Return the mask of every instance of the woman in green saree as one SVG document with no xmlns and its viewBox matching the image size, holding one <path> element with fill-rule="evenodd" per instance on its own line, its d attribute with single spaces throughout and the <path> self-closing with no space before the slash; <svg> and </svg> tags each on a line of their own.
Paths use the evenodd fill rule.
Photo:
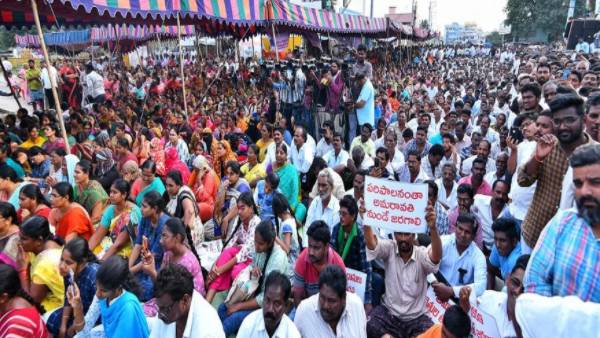
<svg viewBox="0 0 600 338">
<path fill-rule="evenodd" d="M 92 165 L 90 161 L 86 160 L 82 160 L 76 165 L 75 170 L 74 179 L 76 183 L 74 187 L 74 201 L 84 207 L 90 216 L 92 224 L 96 224 L 100 221 L 108 200 L 108 196 L 101 184 L 97 181 L 89 179 L 92 169 Z"/>
<path fill-rule="evenodd" d="M 278 176 L 280 180 L 278 188 L 288 201 L 296 219 L 302 224 L 306 216 L 306 207 L 300 202 L 300 175 L 296 169 L 288 160 L 288 148 L 286 144 L 282 142 L 282 143 L 276 146 L 276 159 L 272 169 Z"/>
</svg>

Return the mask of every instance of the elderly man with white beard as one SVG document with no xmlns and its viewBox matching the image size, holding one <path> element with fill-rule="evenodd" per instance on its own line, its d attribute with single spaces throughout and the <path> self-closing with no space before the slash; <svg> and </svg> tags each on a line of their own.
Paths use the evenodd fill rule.
<svg viewBox="0 0 600 338">
<path fill-rule="evenodd" d="M 600 144 L 590 144 L 581 146 L 575 150 L 570 160 L 570 165 L 573 169 L 573 183 L 575 190 L 576 208 L 560 211 L 551 219 L 542 232 L 532 255 L 525 277 L 524 283 L 526 292 L 530 292 L 546 296 L 566 296 L 573 295 L 579 297 L 582 301 L 600 302 L 600 256 L 598 246 L 600 238 Z"/>
</svg>

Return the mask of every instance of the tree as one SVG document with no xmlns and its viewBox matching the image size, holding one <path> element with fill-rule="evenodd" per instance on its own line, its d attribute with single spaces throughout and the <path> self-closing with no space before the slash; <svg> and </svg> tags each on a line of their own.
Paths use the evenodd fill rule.
<svg viewBox="0 0 600 338">
<path fill-rule="evenodd" d="M 428 20 L 425 19 L 420 21 L 419 27 L 423 29 L 429 29 L 429 25 L 430 27 Z"/>
<path fill-rule="evenodd" d="M 503 40 L 501 34 L 497 31 L 492 31 L 487 37 L 486 35 L 486 40 L 490 43 L 495 46 L 499 46 L 502 44 Z"/>
<path fill-rule="evenodd" d="M 505 25 L 510 25 L 512 29 L 512 35 L 518 39 L 529 36 L 535 33 L 539 30 L 547 36 L 549 41 L 555 41 L 561 38 L 566 20 L 570 0 L 531 0 L 527 1 L 521 0 L 508 0 L 505 9 L 507 17 L 505 21 Z M 586 0 L 576 0 L 575 5 L 575 16 L 579 16 L 586 12 Z"/>
</svg>

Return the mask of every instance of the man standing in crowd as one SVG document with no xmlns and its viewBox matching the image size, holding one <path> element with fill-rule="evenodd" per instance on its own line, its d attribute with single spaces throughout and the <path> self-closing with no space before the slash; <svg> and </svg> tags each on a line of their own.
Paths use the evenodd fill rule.
<svg viewBox="0 0 600 338">
<path fill-rule="evenodd" d="M 25 73 L 27 83 L 27 87 L 31 101 L 32 106 L 34 111 L 39 108 L 43 108 L 43 101 L 44 97 L 43 88 L 43 84 L 41 78 L 41 73 L 39 69 L 35 68 L 35 61 L 32 59 L 28 61 L 28 68 Z"/>
<path fill-rule="evenodd" d="M 295 323 L 303 337 L 325 338 L 334 337 L 349 337 L 366 338 L 366 316 L 361 299 L 353 293 L 347 291 L 347 280 L 345 271 L 339 265 L 327 265 L 321 273 L 318 282 L 319 292 L 302 302 L 295 313 Z"/>
<path fill-rule="evenodd" d="M 60 89 L 60 82 L 57 70 L 52 64 L 48 65 L 45 61 L 42 61 L 41 79 L 43 84 L 44 89 L 44 93 L 45 99 L 47 103 L 47 107 L 50 109 L 55 109 L 55 103 L 54 98 L 52 92 L 52 81 L 51 77 L 52 77 L 57 91 L 61 90 Z M 60 91 L 59 94 L 60 99 Z"/>
<path fill-rule="evenodd" d="M 531 292 L 546 296 L 563 296 L 574 295 L 585 301 L 600 302 L 600 276 L 597 272 L 600 268 L 600 257 L 598 249 L 598 241 L 600 237 L 600 144 L 589 144 L 578 148 L 573 153 L 570 159 L 570 164 L 573 169 L 573 179 L 577 208 L 558 212 L 543 229 L 531 257 L 531 261 L 526 272 L 524 285 L 527 292 Z"/>
<path fill-rule="evenodd" d="M 562 178 L 566 173 L 568 165 L 568 159 L 576 148 L 582 145 L 594 141 L 583 131 L 584 127 L 583 119 L 584 113 L 583 100 L 575 94 L 563 94 L 557 96 L 550 104 L 556 135 L 544 135 L 538 140 L 534 156 L 518 172 L 518 185 L 523 186 L 530 186 L 537 181 L 537 186 L 532 201 L 522 225 L 522 253 L 529 253 L 535 245 L 542 230 L 558 209 L 562 187 Z"/>
<path fill-rule="evenodd" d="M 354 105 L 354 107 L 356 110 L 358 125 L 360 127 L 367 123 L 372 126 L 374 125 L 375 121 L 375 91 L 371 81 L 368 76 L 361 72 L 357 74 L 355 78 L 357 82 L 357 85 L 361 88 L 359 96 L 357 100 Z"/>
<path fill-rule="evenodd" d="M 86 96 L 88 100 L 88 103 L 103 103 L 105 100 L 105 94 L 104 81 L 103 77 L 94 70 L 92 63 L 88 63 L 85 67 Z"/>
</svg>

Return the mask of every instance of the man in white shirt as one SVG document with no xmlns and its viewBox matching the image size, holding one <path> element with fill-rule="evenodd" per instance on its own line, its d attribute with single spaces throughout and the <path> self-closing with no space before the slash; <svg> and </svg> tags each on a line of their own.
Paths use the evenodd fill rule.
<svg viewBox="0 0 600 338">
<path fill-rule="evenodd" d="M 575 48 L 575 51 L 580 53 L 589 54 L 590 47 L 588 42 L 586 42 L 583 38 L 579 38 L 578 41 L 578 42 Z"/>
<path fill-rule="evenodd" d="M 517 318 L 517 312 L 514 305 L 518 304 L 517 300 L 521 298 L 523 293 L 523 281 L 527 264 L 529 259 L 529 255 L 523 255 L 517 261 L 514 267 L 506 279 L 506 292 L 500 292 L 491 290 L 487 290 L 480 296 L 476 300 L 479 309 L 492 316 L 497 327 L 500 337 L 517 337 L 516 333 L 521 331 Z M 470 298 L 475 298 L 471 287 L 465 285 L 460 292 L 460 303 L 464 310 L 470 308 Z M 539 337 L 547 337 L 553 335 L 551 334 Z M 538 324 L 537 320 L 532 323 Z"/>
<path fill-rule="evenodd" d="M 160 269 L 154 285 L 156 298 L 155 299 L 158 310 L 158 315 L 147 319 L 151 338 L 171 338 L 180 337 L 189 338 L 201 337 L 214 338 L 225 338 L 225 334 L 219 317 L 216 311 L 204 298 L 201 294 L 194 290 L 194 281 L 190 272 L 182 266 L 177 264 L 170 264 Z"/>
<path fill-rule="evenodd" d="M 315 156 L 320 157 L 324 156 L 334 148 L 332 142 L 334 132 L 333 127 L 331 121 L 325 121 L 323 124 L 323 137 L 319 141 L 316 146 L 316 151 Z"/>
<path fill-rule="evenodd" d="M 453 297 L 459 297 L 461 286 L 468 285 L 474 289 L 477 296 L 481 295 L 485 291 L 487 284 L 487 269 L 485 256 L 477 246 L 474 241 L 477 231 L 477 226 L 474 215 L 468 213 L 461 213 L 458 217 L 456 223 L 456 230 L 454 234 L 441 236 L 443 253 L 440 265 L 439 271 L 449 285 L 447 285 L 439 281 L 432 284 L 433 290 L 438 298 L 445 301 Z"/>
<path fill-rule="evenodd" d="M 339 201 L 336 197 L 332 195 L 333 187 L 333 177 L 327 169 L 324 169 L 319 172 L 317 180 L 319 196 L 312 200 L 308 210 L 305 224 L 309 226 L 315 221 L 320 220 L 324 221 L 329 227 L 331 231 L 336 224 L 339 223 Z"/>
<path fill-rule="evenodd" d="M 511 153 L 509 157 L 509 171 L 513 172 L 510 191 L 508 196 L 511 201 L 507 210 L 499 217 L 506 217 L 515 219 L 519 228 L 524 219 L 532 200 L 537 186 L 537 181 L 528 187 L 521 187 L 518 183 L 516 174 L 520 168 L 528 162 L 534 154 L 536 147 L 536 138 L 544 134 L 553 132 L 552 129 L 547 130 L 537 127 L 534 115 L 528 114 L 521 114 L 515 121 L 515 126 L 520 128 L 524 137 L 523 141 L 517 145 L 510 137 L 507 141 L 511 147 Z M 524 241 L 522 241 L 522 251 L 524 254 L 531 253 L 527 246 L 523 246 Z"/>
<path fill-rule="evenodd" d="M 390 159 L 387 170 L 394 173 L 398 172 L 405 162 L 404 156 L 402 152 L 398 147 L 398 136 L 394 130 L 395 129 L 388 128 L 385 132 L 383 139 L 385 140 L 381 146 L 386 148 L 389 153 Z M 376 144 L 377 148 L 380 147 Z"/>
<path fill-rule="evenodd" d="M 58 91 L 59 89 L 59 80 L 58 73 L 55 67 L 51 65 L 49 65 L 44 61 L 42 61 L 41 77 L 43 85 L 46 102 L 49 109 L 55 109 L 55 103 L 52 92 L 52 88 L 51 77 L 54 79 L 54 83 Z"/>
<path fill-rule="evenodd" d="M 438 186 L 438 201 L 446 210 L 450 210 L 454 208 L 458 205 L 457 198 L 457 191 L 458 185 L 455 180 L 456 176 L 456 167 L 450 163 L 445 163 L 442 168 L 442 178 L 438 179 L 435 181 Z"/>
<path fill-rule="evenodd" d="M 319 293 L 308 298 L 301 302 L 295 314 L 295 324 L 303 337 L 320 338 L 334 338 L 339 337 L 366 338 L 366 317 L 363 304 L 360 298 L 353 293 L 347 292 L 347 280 L 346 275 L 342 268 L 336 265 L 329 265 L 319 274 Z"/>
<path fill-rule="evenodd" d="M 508 172 L 507 167 L 509 155 L 504 152 L 500 152 L 496 158 L 496 170 L 492 172 L 487 172 L 485 176 L 484 175 L 484 180 L 491 185 L 495 181 L 500 179 L 510 181 L 510 176 Z"/>
<path fill-rule="evenodd" d="M 332 143 L 334 148 L 328 152 L 323 158 L 326 162 L 328 167 L 332 169 L 339 174 L 343 172 L 347 165 L 348 160 L 350 157 L 347 151 L 343 149 L 343 139 L 341 134 L 337 132 L 333 134 L 333 139 Z"/>
<path fill-rule="evenodd" d="M 104 103 L 105 98 L 104 80 L 102 76 L 97 73 L 94 69 L 92 64 L 88 63 L 86 66 L 86 74 L 85 78 L 86 88 L 86 94 L 90 103 Z"/>
<path fill-rule="evenodd" d="M 462 162 L 461 176 L 467 176 L 471 174 L 471 170 L 473 162 L 476 158 L 480 158 L 486 161 L 486 172 L 492 172 L 496 170 L 496 165 L 494 160 L 489 157 L 491 149 L 491 143 L 485 139 L 480 141 L 477 150 L 477 155 L 473 155 Z"/>
<path fill-rule="evenodd" d="M 480 132 L 483 138 L 483 139 L 487 140 L 490 144 L 494 144 L 500 140 L 498 132 L 494 130 L 489 128 L 491 123 L 491 120 L 489 116 L 483 116 L 481 119 L 479 127 L 474 129 Z"/>
<path fill-rule="evenodd" d="M 507 182 L 502 180 L 498 180 L 492 183 L 492 196 L 476 194 L 474 198 L 473 211 L 477 219 L 478 223 L 482 228 L 483 241 L 483 245 L 482 249 L 489 254 L 494 243 L 494 233 L 492 229 L 492 224 L 500 215 L 504 213 L 507 207 L 509 199 L 508 198 L 509 186 Z"/>
<path fill-rule="evenodd" d="M 438 144 L 434 144 L 430 149 L 427 156 L 421 160 L 421 171 L 428 176 L 435 180 L 441 178 L 442 172 L 441 161 L 444 155 L 444 149 L 442 145 Z"/>
<path fill-rule="evenodd" d="M 293 322 L 285 313 L 288 307 L 291 294 L 291 284 L 289 278 L 278 271 L 273 271 L 266 277 L 263 305 L 262 309 L 257 309 L 246 317 L 243 321 L 237 334 L 237 338 L 300 338 L 301 336 Z"/>
<path fill-rule="evenodd" d="M 290 158 L 292 163 L 301 174 L 306 174 L 309 170 L 314 158 L 314 148 L 310 146 L 307 142 L 307 133 L 303 126 L 296 126 L 294 133 L 293 143 L 290 148 Z"/>
<path fill-rule="evenodd" d="M 284 129 L 281 127 L 275 127 L 273 133 L 273 138 L 274 142 L 270 144 L 267 148 L 267 150 L 264 162 L 265 167 L 272 163 L 276 163 L 276 147 L 282 143 L 285 143 L 284 138 Z M 288 160 L 290 157 L 291 152 L 288 151 Z"/>
</svg>

